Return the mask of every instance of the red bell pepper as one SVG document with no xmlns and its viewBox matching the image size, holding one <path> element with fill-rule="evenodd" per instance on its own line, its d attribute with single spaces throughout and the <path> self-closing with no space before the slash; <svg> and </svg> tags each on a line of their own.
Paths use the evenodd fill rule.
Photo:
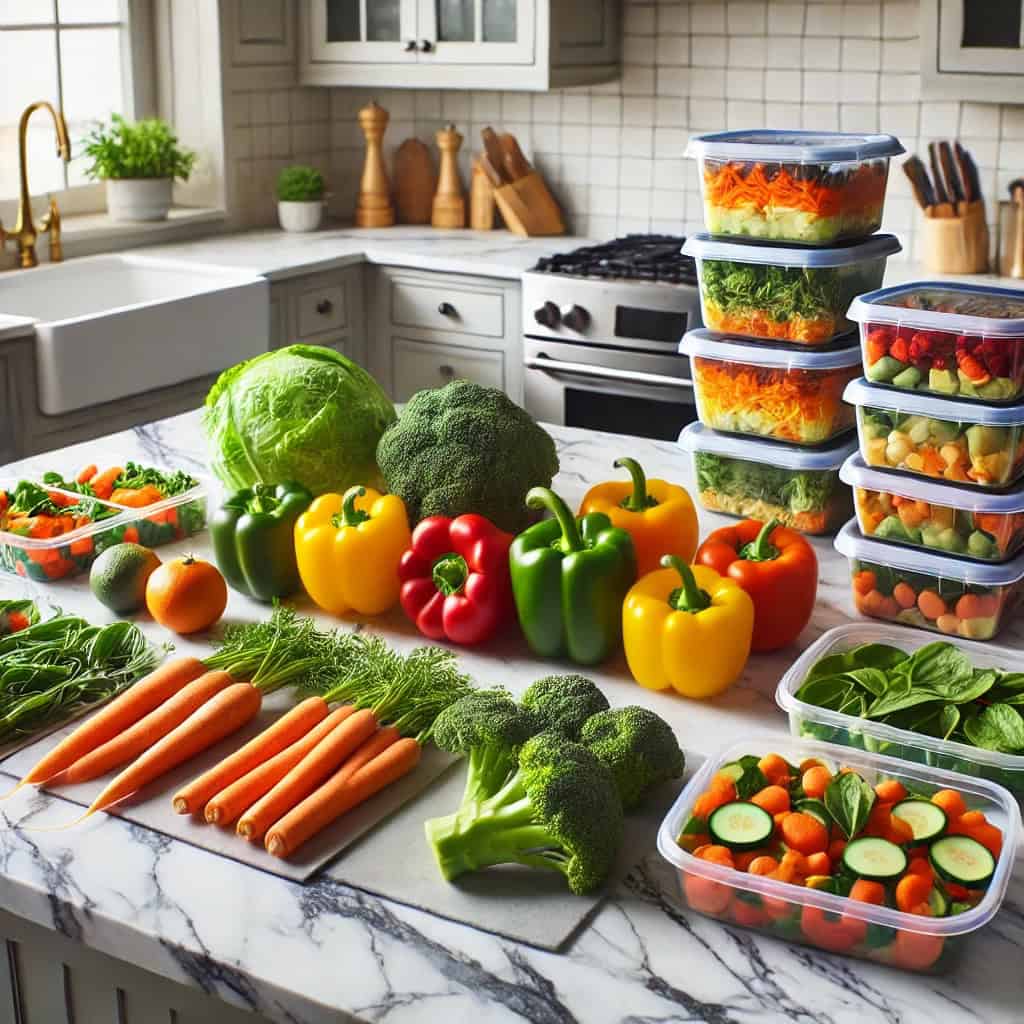
<svg viewBox="0 0 1024 1024">
<path fill-rule="evenodd" d="M 755 620 L 751 650 L 761 652 L 777 650 L 793 642 L 810 620 L 816 598 L 818 567 L 814 550 L 804 537 L 796 531 L 779 525 L 774 519 L 766 525 L 756 520 L 746 520 L 712 532 L 698 550 L 694 561 L 733 579 L 751 596 L 755 607 Z"/>
<path fill-rule="evenodd" d="M 453 519 L 442 516 L 431 516 L 421 521 L 412 533 L 412 544 L 399 561 L 398 574 L 401 581 L 400 602 L 406 615 L 424 635 L 434 640 L 448 640 L 456 644 L 471 645 L 485 642 L 501 626 L 512 618 L 514 608 L 509 574 L 509 549 L 514 536 L 501 530 L 480 514 L 465 514 Z"/>
</svg>

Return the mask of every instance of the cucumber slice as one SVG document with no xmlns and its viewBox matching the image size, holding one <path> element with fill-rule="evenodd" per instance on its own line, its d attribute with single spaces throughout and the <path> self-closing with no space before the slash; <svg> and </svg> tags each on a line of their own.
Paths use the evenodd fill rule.
<svg viewBox="0 0 1024 1024">
<path fill-rule="evenodd" d="M 804 798 L 796 802 L 793 807 L 794 811 L 805 813 L 811 815 L 817 819 L 827 828 L 831 827 L 832 819 L 825 804 L 821 800 L 814 798 Z"/>
<path fill-rule="evenodd" d="M 856 877 L 872 880 L 885 881 L 897 878 L 905 872 L 908 863 L 905 852 L 897 845 L 887 840 L 876 837 L 861 837 L 848 843 L 843 854 L 843 866 Z"/>
<path fill-rule="evenodd" d="M 943 917 L 949 915 L 949 901 L 944 893 L 937 886 L 933 886 L 928 897 L 928 903 L 934 917 Z"/>
<path fill-rule="evenodd" d="M 733 801 L 718 808 L 709 816 L 708 823 L 709 832 L 715 842 L 736 850 L 753 849 L 763 844 L 771 837 L 774 830 L 774 822 L 772 816 L 762 808 L 752 803 L 744 801 Z"/>
<path fill-rule="evenodd" d="M 947 816 L 943 809 L 930 801 L 916 798 L 907 798 L 894 805 L 891 813 L 905 822 L 911 827 L 915 843 L 927 842 L 936 838 L 945 832 L 948 821 Z"/>
<path fill-rule="evenodd" d="M 972 889 L 980 889 L 987 886 L 995 870 L 995 859 L 989 850 L 975 839 L 961 835 L 944 836 L 933 842 L 929 850 L 930 861 L 937 874 L 948 881 Z"/>
<path fill-rule="evenodd" d="M 717 773 L 731 778 L 734 783 L 738 782 L 744 773 L 744 766 L 738 761 L 727 763 L 720 768 Z"/>
</svg>

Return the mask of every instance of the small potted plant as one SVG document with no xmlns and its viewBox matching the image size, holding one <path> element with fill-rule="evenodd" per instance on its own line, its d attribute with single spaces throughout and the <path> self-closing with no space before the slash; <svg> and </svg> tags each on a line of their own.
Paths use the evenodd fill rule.
<svg viewBox="0 0 1024 1024">
<path fill-rule="evenodd" d="M 160 119 L 146 119 L 131 124 L 119 115 L 113 114 L 109 125 L 98 124 L 86 140 L 83 153 L 93 161 L 86 170 L 87 177 L 106 181 L 107 213 L 115 221 L 152 221 L 165 219 L 172 203 L 172 186 L 175 179 L 187 181 L 195 163 L 196 153 L 180 145 L 168 124 Z"/>
<path fill-rule="evenodd" d="M 316 230 L 321 224 L 324 202 L 325 182 L 320 172 L 311 166 L 296 165 L 283 168 L 278 177 L 276 187 L 278 202 L 279 223 L 284 230 L 294 232 L 307 232 Z"/>
</svg>

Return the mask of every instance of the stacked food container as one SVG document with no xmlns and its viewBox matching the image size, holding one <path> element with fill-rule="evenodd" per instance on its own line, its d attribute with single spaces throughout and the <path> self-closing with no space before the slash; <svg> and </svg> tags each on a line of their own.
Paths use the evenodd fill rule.
<svg viewBox="0 0 1024 1024">
<path fill-rule="evenodd" d="M 962 637 L 984 640 L 996 635 L 1024 594 L 1024 295 L 1012 290 L 956 284 L 923 282 L 869 292 L 854 300 L 849 315 L 859 323 L 865 377 L 849 383 L 844 396 L 855 408 L 861 450 L 843 465 L 840 477 L 855 488 L 856 516 L 837 537 L 836 548 L 850 559 L 855 604 L 863 614 Z"/>
<path fill-rule="evenodd" d="M 843 390 L 858 376 L 861 359 L 854 325 L 846 313 L 856 295 L 880 287 L 887 257 L 901 249 L 895 237 L 879 233 L 890 158 L 904 150 L 893 136 L 764 131 L 718 133 L 692 138 L 687 153 L 699 160 L 707 232 L 688 239 L 683 251 L 696 259 L 705 329 L 688 332 L 680 348 L 690 359 L 700 423 L 685 428 L 679 444 L 692 454 L 701 503 L 714 511 L 778 521 L 811 534 L 835 532 L 851 511 L 850 492 L 839 480 L 839 467 L 855 449 L 853 413 L 842 404 Z"/>
</svg>

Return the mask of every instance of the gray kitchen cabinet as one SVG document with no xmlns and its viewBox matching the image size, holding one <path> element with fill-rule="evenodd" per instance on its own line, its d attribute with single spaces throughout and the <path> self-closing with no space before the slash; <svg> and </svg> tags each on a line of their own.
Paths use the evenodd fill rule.
<svg viewBox="0 0 1024 1024">
<path fill-rule="evenodd" d="M 297 52 L 297 33 L 296 0 L 220 0 L 220 18 L 225 75 L 234 89 L 251 89 L 287 86 L 294 82 Z"/>
<path fill-rule="evenodd" d="M 23 418 L 21 389 L 24 385 L 24 379 L 31 375 L 30 365 L 33 341 L 17 339 L 6 344 L 0 344 L 0 465 L 17 458 L 22 446 Z"/>
<path fill-rule="evenodd" d="M 331 347 L 364 366 L 366 361 L 366 320 L 364 296 L 365 267 L 361 264 L 330 271 L 306 275 L 274 284 L 271 293 L 271 305 L 277 302 L 279 306 L 277 329 L 271 332 L 271 347 L 276 348 L 286 344 L 299 343 Z"/>
</svg>

